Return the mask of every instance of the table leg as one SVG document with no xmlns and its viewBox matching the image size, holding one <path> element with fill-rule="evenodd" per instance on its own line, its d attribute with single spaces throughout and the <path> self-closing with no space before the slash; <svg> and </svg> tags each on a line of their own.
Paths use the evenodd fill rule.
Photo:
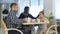
<svg viewBox="0 0 60 34">
<path fill-rule="evenodd" d="M 37 32 L 38 28 L 35 26 L 34 25 L 31 29 L 31 34 L 37 34 Z"/>
</svg>

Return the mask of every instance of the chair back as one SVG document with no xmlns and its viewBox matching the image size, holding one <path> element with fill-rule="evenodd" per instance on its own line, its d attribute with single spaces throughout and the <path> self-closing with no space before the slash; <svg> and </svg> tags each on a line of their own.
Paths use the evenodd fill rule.
<svg viewBox="0 0 60 34">
<path fill-rule="evenodd" d="M 8 27 L 7 29 L 6 25 L 2 19 L 1 22 L 1 26 L 3 30 L 3 33 L 6 34 L 7 34 L 7 31 Z"/>
<path fill-rule="evenodd" d="M 11 30 L 12 31 L 13 30 L 17 31 L 22 34 L 24 33 L 22 31 L 15 28 L 9 28 L 9 30 L 3 20 L 1 20 L 1 25 L 3 30 L 3 34 L 8 34 L 8 31 Z"/>
<path fill-rule="evenodd" d="M 56 19 L 52 19 L 51 21 L 50 19 L 50 24 L 51 24 L 48 28 L 46 34 L 52 33 L 57 34 L 58 34 L 57 29 L 57 23 Z M 53 29 L 54 29 L 54 30 L 53 31 Z"/>
</svg>

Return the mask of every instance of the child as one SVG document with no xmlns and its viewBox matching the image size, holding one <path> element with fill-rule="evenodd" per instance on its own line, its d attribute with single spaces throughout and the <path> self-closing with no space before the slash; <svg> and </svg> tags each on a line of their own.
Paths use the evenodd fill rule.
<svg viewBox="0 0 60 34">
<path fill-rule="evenodd" d="M 48 19 L 45 17 L 43 12 L 42 10 L 39 14 L 38 19 L 37 17 L 38 21 L 42 22 L 46 22 L 49 23 Z M 38 30 L 37 34 L 44 34 L 42 33 L 46 31 L 45 30 L 47 29 L 47 26 L 46 28 L 47 24 L 42 24 L 38 26 Z"/>
</svg>

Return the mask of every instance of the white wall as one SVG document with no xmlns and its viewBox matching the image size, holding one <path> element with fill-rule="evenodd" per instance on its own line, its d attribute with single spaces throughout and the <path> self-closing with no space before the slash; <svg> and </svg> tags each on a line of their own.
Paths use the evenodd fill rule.
<svg viewBox="0 0 60 34">
<path fill-rule="evenodd" d="M 60 0 L 55 0 L 55 17 L 56 19 L 60 19 Z"/>
<path fill-rule="evenodd" d="M 35 18 L 37 16 L 39 12 L 43 10 L 43 0 L 40 0 L 39 5 L 38 4 L 38 0 L 31 0 L 31 2 L 30 4 L 30 0 L 19 0 L 18 3 L 19 9 L 18 16 L 24 11 L 24 7 L 27 6 L 31 7 L 30 8 L 30 14 L 32 14 Z"/>
<path fill-rule="evenodd" d="M 44 0 L 44 11 L 46 16 L 49 16 L 51 12 L 52 14 L 54 11 L 54 0 Z"/>
<path fill-rule="evenodd" d="M 29 0 L 25 1 L 27 0 L 19 0 L 18 3 L 19 8 L 18 15 L 17 14 L 18 18 L 20 14 L 24 11 L 24 7 L 27 6 L 29 6 Z"/>
</svg>

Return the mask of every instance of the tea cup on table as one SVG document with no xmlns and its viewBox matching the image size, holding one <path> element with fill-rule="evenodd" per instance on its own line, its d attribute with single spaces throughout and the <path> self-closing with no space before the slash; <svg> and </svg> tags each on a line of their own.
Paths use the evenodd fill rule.
<svg viewBox="0 0 60 34">
<path fill-rule="evenodd" d="M 36 19 L 32 19 L 31 22 L 36 22 Z"/>
<path fill-rule="evenodd" d="M 40 19 L 36 19 L 37 22 L 40 22 Z"/>
<path fill-rule="evenodd" d="M 31 18 L 28 18 L 28 22 L 27 20 L 28 23 L 31 22 Z"/>
</svg>

